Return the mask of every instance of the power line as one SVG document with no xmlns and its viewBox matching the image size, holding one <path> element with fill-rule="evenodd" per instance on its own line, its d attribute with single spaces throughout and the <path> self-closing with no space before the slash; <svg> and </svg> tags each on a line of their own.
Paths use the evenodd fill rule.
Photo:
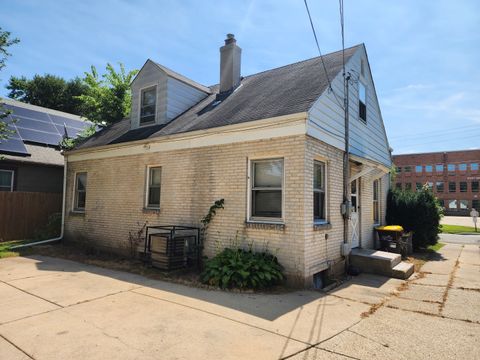
<svg viewBox="0 0 480 360">
<path fill-rule="evenodd" d="M 453 132 L 461 132 L 471 130 L 475 130 L 479 129 L 479 125 L 467 125 L 469 126 L 458 127 L 454 129 L 434 130 L 426 132 L 419 133 L 415 133 L 414 135 L 409 134 L 407 135 L 399 135 L 391 137 L 388 138 L 393 139 L 399 139 L 407 137 L 408 139 L 413 138 L 417 138 L 430 135 L 434 135 L 439 136 L 445 134 L 449 134 Z"/>
<path fill-rule="evenodd" d="M 336 94 L 333 89 L 328 73 L 326 67 L 324 60 L 319 44 L 315 29 L 309 9 L 307 2 L 307 0 L 304 0 L 304 2 L 309 19 L 311 27 L 314 37 L 317 48 L 320 55 L 320 57 L 325 75 L 327 79 L 329 92 L 332 92 L 337 102 L 340 106 L 342 109 L 343 107 Z"/>
<path fill-rule="evenodd" d="M 405 142 L 407 143 L 400 143 L 403 145 L 410 146 L 414 146 L 426 144 L 430 144 L 438 142 L 445 142 L 445 139 L 427 139 L 429 140 L 415 143 L 416 142 L 412 143 Z M 480 134 L 470 134 L 472 135 L 457 137 L 452 137 L 448 140 L 461 140 L 465 139 L 476 138 L 480 137 Z M 395 140 L 398 141 L 402 141 L 400 140 Z"/>
</svg>

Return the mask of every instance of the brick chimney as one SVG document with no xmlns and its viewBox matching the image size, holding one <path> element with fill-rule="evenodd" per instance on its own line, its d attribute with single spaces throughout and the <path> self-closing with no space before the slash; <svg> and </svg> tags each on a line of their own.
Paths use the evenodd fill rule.
<svg viewBox="0 0 480 360">
<path fill-rule="evenodd" d="M 225 45 L 220 48 L 220 93 L 228 92 L 236 88 L 240 84 L 241 76 L 240 78 L 241 58 L 241 48 L 236 45 L 236 40 L 233 34 L 227 34 L 227 38 L 225 41 Z"/>
</svg>

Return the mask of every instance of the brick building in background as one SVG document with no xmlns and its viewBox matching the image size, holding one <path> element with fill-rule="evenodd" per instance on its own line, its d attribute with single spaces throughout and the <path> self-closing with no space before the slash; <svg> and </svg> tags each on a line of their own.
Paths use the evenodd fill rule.
<svg viewBox="0 0 480 360">
<path fill-rule="evenodd" d="M 427 183 L 431 187 L 445 209 L 445 215 L 469 215 L 472 208 L 480 210 L 480 194 L 479 190 L 480 176 L 480 150 L 463 150 L 457 151 L 425 153 L 398 155 L 393 155 L 393 161 L 397 171 L 397 175 L 394 181 L 396 188 L 400 188 L 406 190 L 415 190 Z"/>
</svg>

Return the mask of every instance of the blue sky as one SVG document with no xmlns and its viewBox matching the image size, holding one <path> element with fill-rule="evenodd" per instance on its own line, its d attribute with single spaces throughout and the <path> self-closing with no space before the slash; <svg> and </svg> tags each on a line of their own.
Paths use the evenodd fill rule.
<svg viewBox="0 0 480 360">
<path fill-rule="evenodd" d="M 234 33 L 242 50 L 242 74 L 246 75 L 316 56 L 317 52 L 302 0 L 278 0 L 212 1 L 208 0 L 144 1 L 79 1 L 21 0 L 4 3 L 0 15 L 0 25 L 21 39 L 21 43 L 11 49 L 12 56 L 0 76 L 0 95 L 7 95 L 5 87 L 10 75 L 31 77 L 36 73 L 50 73 L 69 78 L 82 75 L 92 64 L 102 70 L 106 63 L 123 62 L 128 69 L 140 68 L 148 57 L 205 85 L 217 83 L 219 76 L 219 48 L 228 32 Z M 345 0 L 346 46 L 365 42 L 389 139 L 395 153 L 403 153 L 480 148 L 480 1 L 405 0 L 401 1 Z M 310 0 L 309 4 L 323 54 L 341 48 L 338 0 Z"/>
</svg>

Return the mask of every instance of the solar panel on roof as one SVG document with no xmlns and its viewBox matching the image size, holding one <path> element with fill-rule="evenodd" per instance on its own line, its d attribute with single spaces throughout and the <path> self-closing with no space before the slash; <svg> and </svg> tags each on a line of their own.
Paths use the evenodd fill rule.
<svg viewBox="0 0 480 360">
<path fill-rule="evenodd" d="M 59 115 L 30 109 L 12 104 L 2 104 L 5 108 L 12 111 L 10 115 L 1 121 L 9 123 L 8 127 L 13 131 L 8 137 L 13 140 L 10 145 L 2 144 L 0 152 L 15 152 L 28 154 L 23 143 L 20 146 L 21 141 L 44 144 L 57 147 L 65 134 L 65 126 L 69 137 L 74 138 L 84 129 L 92 125 L 91 122 Z M 9 150 L 4 149 L 7 146 Z"/>
<path fill-rule="evenodd" d="M 24 108 L 13 106 L 7 105 L 3 105 L 7 108 L 12 111 L 11 117 L 12 115 L 14 118 L 17 116 L 27 117 L 31 119 L 36 119 L 45 121 L 50 122 L 50 118 L 49 118 L 47 113 L 32 110 Z"/>
<path fill-rule="evenodd" d="M 50 114 L 49 116 L 54 124 L 63 126 L 65 124 L 64 123 L 68 126 L 80 129 L 82 129 L 91 124 L 89 124 L 82 120 L 77 120 L 65 117 L 57 116 L 59 115 L 54 115 Z"/>
<path fill-rule="evenodd" d="M 50 145 L 58 146 L 63 137 L 57 133 L 56 134 L 44 132 L 37 131 L 18 127 L 17 129 L 21 137 L 24 141 L 28 141 L 33 142 Z"/>
<path fill-rule="evenodd" d="M 58 133 L 57 129 L 56 128 L 51 122 L 47 122 L 30 119 L 18 116 L 17 117 L 17 121 L 15 122 L 15 126 L 28 129 L 41 131 L 53 133 Z"/>
<path fill-rule="evenodd" d="M 19 154 L 24 155 L 29 155 L 29 154 L 22 140 L 17 138 L 7 138 L 9 139 L 0 140 L 0 152 L 3 153 Z"/>
</svg>

